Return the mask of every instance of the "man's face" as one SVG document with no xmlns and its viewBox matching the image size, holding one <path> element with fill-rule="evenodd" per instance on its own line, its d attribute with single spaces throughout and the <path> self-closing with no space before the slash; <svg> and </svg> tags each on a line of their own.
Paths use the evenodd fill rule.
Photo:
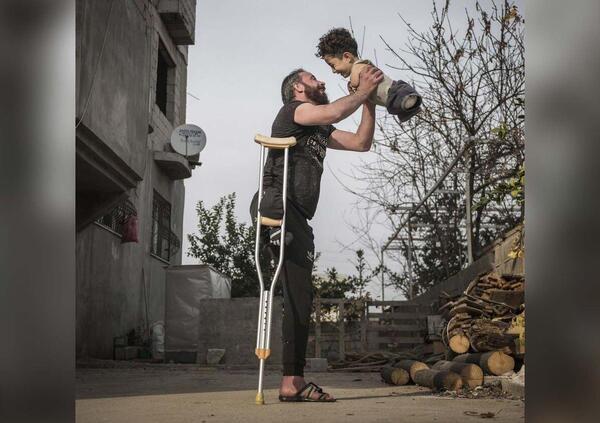
<svg viewBox="0 0 600 423">
<path fill-rule="evenodd" d="M 309 100 L 314 101 L 317 105 L 328 104 L 329 100 L 325 91 L 325 83 L 321 81 L 318 81 L 314 75 L 308 72 L 302 72 L 299 83 L 303 85 L 306 96 Z"/>
</svg>

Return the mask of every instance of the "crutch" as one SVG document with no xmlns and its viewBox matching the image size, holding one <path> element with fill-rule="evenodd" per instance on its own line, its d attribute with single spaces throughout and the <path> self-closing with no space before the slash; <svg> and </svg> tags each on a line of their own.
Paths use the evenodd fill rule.
<svg viewBox="0 0 600 423">
<path fill-rule="evenodd" d="M 254 141 L 261 145 L 258 200 L 259 206 L 262 198 L 263 186 L 263 175 L 266 149 L 284 149 L 283 196 L 283 218 L 279 220 L 261 216 L 259 207 L 257 213 L 255 252 L 255 259 L 260 288 L 257 342 L 255 352 L 260 362 L 258 389 L 255 402 L 260 405 L 264 404 L 263 385 L 264 365 L 271 352 L 270 343 L 272 312 L 272 307 L 276 282 L 280 273 L 284 259 L 285 233 L 285 226 L 287 187 L 288 158 L 289 148 L 295 145 L 297 140 L 293 137 L 285 138 L 272 138 L 257 134 Z M 280 236 L 280 247 L 278 264 L 269 289 L 265 289 L 259 258 L 261 225 L 276 227 L 281 227 Z"/>
</svg>

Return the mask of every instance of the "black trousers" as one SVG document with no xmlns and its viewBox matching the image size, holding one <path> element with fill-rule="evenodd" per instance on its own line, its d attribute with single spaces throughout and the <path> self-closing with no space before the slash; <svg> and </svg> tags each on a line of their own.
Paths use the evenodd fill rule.
<svg viewBox="0 0 600 423">
<path fill-rule="evenodd" d="M 283 349 L 282 354 L 283 376 L 303 376 L 311 315 L 313 298 L 312 273 L 314 258 L 314 238 L 312 229 L 307 220 L 294 205 L 291 201 L 287 201 L 286 232 L 293 233 L 293 238 L 284 250 L 284 260 L 278 283 L 282 283 L 284 300 L 282 322 L 282 335 Z M 275 256 L 275 262 L 278 262 L 279 247 L 273 247 L 272 251 Z M 255 220 L 256 214 L 256 200 L 251 207 L 251 214 Z M 261 204 L 261 210 L 269 209 L 270 205 Z M 262 199 L 268 201 L 272 197 L 267 195 Z"/>
<path fill-rule="evenodd" d="M 294 237 L 285 250 L 281 281 L 283 286 L 284 302 L 282 325 L 283 350 L 282 354 L 283 376 L 303 376 L 308 338 L 313 299 L 312 272 L 314 257 L 314 238 L 312 230 L 307 221 L 300 213 L 296 207 L 288 201 L 286 217 L 286 230 L 292 233 Z"/>
</svg>

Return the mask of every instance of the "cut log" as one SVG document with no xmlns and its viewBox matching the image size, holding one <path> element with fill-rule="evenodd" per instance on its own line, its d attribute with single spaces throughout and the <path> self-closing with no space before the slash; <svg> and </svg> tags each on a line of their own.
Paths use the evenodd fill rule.
<svg viewBox="0 0 600 423">
<path fill-rule="evenodd" d="M 465 353 L 469 350 L 470 344 L 469 340 L 465 334 L 457 331 L 457 332 L 451 335 L 449 339 L 449 345 L 452 350 L 453 351 L 459 354 Z"/>
<path fill-rule="evenodd" d="M 502 278 L 508 281 L 521 281 L 525 278 L 521 275 L 517 274 L 504 273 L 500 276 L 502 276 Z"/>
<path fill-rule="evenodd" d="M 476 364 L 480 366 L 486 374 L 499 376 L 514 369 L 515 363 L 512 357 L 500 351 L 492 351 L 494 352 L 462 354 L 452 360 L 456 362 Z"/>
<path fill-rule="evenodd" d="M 471 317 L 467 314 L 461 314 L 463 313 L 459 314 L 458 314 L 451 318 L 447 325 L 447 330 L 449 335 L 452 336 L 455 329 L 460 328 L 462 325 L 467 324 L 470 326 Z"/>
<path fill-rule="evenodd" d="M 445 390 L 456 391 L 462 387 L 462 381 L 461 376 L 451 371 L 441 370 L 424 369 L 419 371 L 415 375 L 415 383 L 421 386 L 429 387 L 429 388 L 437 390 Z"/>
<path fill-rule="evenodd" d="M 478 308 L 472 307 L 467 304 L 459 304 L 451 309 L 449 313 L 450 316 L 454 316 L 459 313 L 466 313 L 472 316 L 479 316 L 483 314 L 485 314 L 485 312 L 482 308 Z"/>
<path fill-rule="evenodd" d="M 382 378 L 386 383 L 394 385 L 405 385 L 410 381 L 410 377 L 408 372 L 404 369 L 390 366 L 386 366 L 381 369 L 380 374 Z"/>
<path fill-rule="evenodd" d="M 453 301 L 449 301 L 438 308 L 438 313 L 444 315 L 449 312 L 452 307 L 454 307 L 455 303 Z"/>
<path fill-rule="evenodd" d="M 415 380 L 415 376 L 416 372 L 421 371 L 419 370 L 429 369 L 428 365 L 422 362 L 414 360 L 401 360 L 394 364 L 394 367 L 403 369 L 407 371 L 410 375 L 410 379 L 414 382 Z"/>
<path fill-rule="evenodd" d="M 490 289 L 489 292 L 490 296 L 490 300 L 501 303 L 503 303 L 513 308 L 517 307 L 524 303 L 524 290 L 515 290 L 507 291 L 509 290 Z"/>
<path fill-rule="evenodd" d="M 472 349 L 477 352 L 497 351 L 510 352 L 510 348 L 514 343 L 514 336 L 505 333 L 509 326 L 506 322 L 495 320 L 493 321 L 485 319 L 474 319 L 471 323 L 471 327 L 465 332 L 469 339 Z"/>
<path fill-rule="evenodd" d="M 444 370 L 451 371 L 460 375 L 464 386 L 471 388 L 482 385 L 483 381 L 483 370 L 478 365 L 474 364 L 440 360 L 431 367 L 436 370 Z"/>
</svg>

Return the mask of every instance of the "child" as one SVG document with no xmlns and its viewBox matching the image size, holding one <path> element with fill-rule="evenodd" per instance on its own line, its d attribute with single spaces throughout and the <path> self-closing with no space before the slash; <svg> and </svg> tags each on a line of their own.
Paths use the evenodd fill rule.
<svg viewBox="0 0 600 423">
<path fill-rule="evenodd" d="M 348 86 L 349 92 L 355 92 L 358 87 L 360 73 L 367 65 L 372 65 L 371 61 L 358 59 L 357 44 L 349 31 L 344 28 L 333 28 L 319 39 L 316 56 L 323 59 L 332 69 L 334 73 L 340 74 L 345 78 L 349 78 Z M 393 81 L 385 74 L 384 79 L 373 93 L 369 99 L 375 104 L 386 107 L 387 111 L 391 114 L 397 115 L 401 122 L 405 122 L 419 112 L 422 99 L 412 86 L 401 80 Z"/>
</svg>

